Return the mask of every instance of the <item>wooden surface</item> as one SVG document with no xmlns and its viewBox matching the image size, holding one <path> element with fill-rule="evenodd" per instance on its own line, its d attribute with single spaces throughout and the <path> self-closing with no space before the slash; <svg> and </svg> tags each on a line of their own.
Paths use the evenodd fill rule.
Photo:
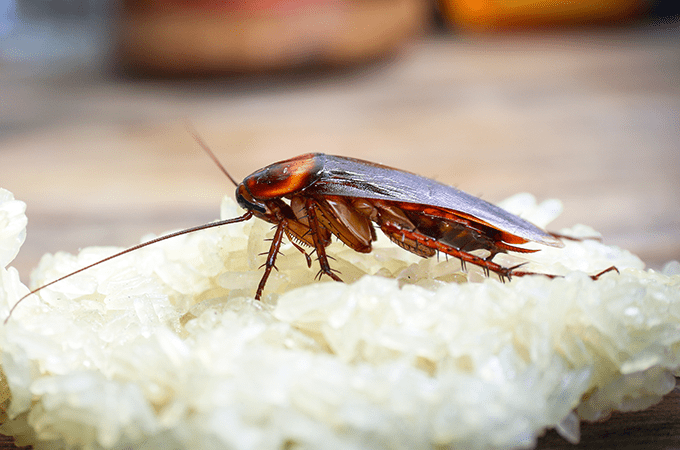
<svg viewBox="0 0 680 450">
<path fill-rule="evenodd" d="M 592 226 L 603 234 L 605 242 L 628 248 L 655 269 L 680 256 L 680 30 L 678 25 L 595 34 L 469 38 L 428 38 L 416 43 L 400 58 L 347 73 L 316 73 L 180 83 L 118 80 L 75 71 L 24 76 L 0 66 L 0 127 L 0 185 L 28 204 L 28 238 L 14 264 L 25 279 L 43 253 L 95 245 L 132 245 L 144 235 L 193 225 L 218 218 L 220 198 L 234 189 L 184 130 L 184 119 L 189 119 L 237 179 L 269 163 L 302 153 L 316 151 L 360 157 L 432 177 L 494 202 L 517 192 L 532 192 L 541 199 L 560 198 L 566 210 L 551 230 L 581 222 Z M 674 400 L 648 412 L 620 415 L 603 424 L 583 425 L 583 443 L 574 447 L 551 434 L 540 440 L 540 448 L 680 448 L 680 409 L 676 392 Z"/>
<path fill-rule="evenodd" d="M 537 450 L 560 450 L 564 449 L 579 450 L 592 449 L 607 450 L 634 449 L 645 450 L 676 449 L 680 448 L 680 421 L 678 417 L 680 398 L 680 390 L 676 381 L 676 388 L 664 398 L 662 402 L 646 410 L 629 413 L 615 413 L 606 421 L 595 423 L 581 423 L 581 442 L 576 445 L 567 444 L 555 431 L 551 430 L 538 440 Z"/>
</svg>

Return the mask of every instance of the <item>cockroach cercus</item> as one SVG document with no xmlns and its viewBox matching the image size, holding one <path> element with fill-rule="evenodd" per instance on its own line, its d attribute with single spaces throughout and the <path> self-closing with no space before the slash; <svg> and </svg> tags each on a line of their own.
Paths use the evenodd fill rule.
<svg viewBox="0 0 680 450">
<path fill-rule="evenodd" d="M 46 287 L 92 267 L 127 253 L 166 239 L 204 229 L 246 221 L 256 217 L 275 225 L 275 233 L 264 264 L 264 271 L 255 294 L 257 301 L 261 298 L 268 278 L 275 264 L 284 236 L 305 255 L 309 268 L 313 262 L 303 246 L 312 247 L 320 266 L 317 276 L 326 275 L 336 281 L 342 281 L 330 266 L 326 250 L 333 235 L 356 252 L 369 253 L 376 238 L 376 226 L 396 245 L 427 259 L 439 252 L 458 258 L 462 264 L 469 263 L 481 267 L 487 275 L 492 271 L 502 279 L 530 275 L 557 276 L 517 270 L 522 264 L 511 267 L 504 267 L 492 261 L 495 254 L 509 252 L 530 253 L 539 251 L 515 246 L 529 241 L 549 246 L 562 247 L 560 239 L 525 220 L 481 199 L 439 182 L 408 172 L 353 158 L 316 153 L 303 155 L 267 166 L 246 177 L 241 183 L 237 183 L 198 136 L 194 134 L 195 139 L 236 187 L 236 201 L 246 212 L 241 216 L 198 226 L 166 235 L 132 247 L 36 288 L 15 303 L 7 319 L 22 300 Z M 484 258 L 470 253 L 480 248 L 490 253 Z M 607 272 L 617 269 L 613 266 L 591 277 L 595 279 Z"/>
</svg>

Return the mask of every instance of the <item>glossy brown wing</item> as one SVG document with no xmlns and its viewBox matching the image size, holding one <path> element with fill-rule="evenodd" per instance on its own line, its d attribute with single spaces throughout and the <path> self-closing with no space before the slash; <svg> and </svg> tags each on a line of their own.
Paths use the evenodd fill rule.
<svg viewBox="0 0 680 450">
<path fill-rule="evenodd" d="M 562 242 L 531 223 L 496 206 L 455 188 L 412 173 L 357 159 L 323 154 L 308 155 L 315 160 L 314 182 L 304 189 L 304 193 L 320 195 L 331 195 L 362 198 L 404 203 L 414 205 L 414 209 L 428 208 L 436 214 L 443 216 L 450 214 L 491 227 L 522 239 L 556 247 L 563 247 Z M 518 243 L 522 240 L 512 239 L 508 242 Z"/>
</svg>

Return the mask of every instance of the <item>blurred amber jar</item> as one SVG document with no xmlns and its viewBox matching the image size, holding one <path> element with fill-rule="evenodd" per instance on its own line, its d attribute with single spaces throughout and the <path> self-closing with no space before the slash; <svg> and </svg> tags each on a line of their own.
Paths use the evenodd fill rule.
<svg viewBox="0 0 680 450">
<path fill-rule="evenodd" d="M 174 75 L 194 75 L 279 69 L 311 64 L 343 65 L 371 58 L 393 51 L 427 21 L 428 5 L 424 0 L 256 0 L 248 1 L 184 0 L 125 0 L 119 31 L 121 61 L 125 68 L 135 71 Z"/>
<path fill-rule="evenodd" d="M 476 31 L 483 31 L 577 25 L 608 22 L 616 22 L 629 19 L 641 13 L 644 9 L 644 0 L 555 0 L 551 1 L 541 0 L 441 0 L 444 14 L 450 22 L 461 28 Z"/>
</svg>

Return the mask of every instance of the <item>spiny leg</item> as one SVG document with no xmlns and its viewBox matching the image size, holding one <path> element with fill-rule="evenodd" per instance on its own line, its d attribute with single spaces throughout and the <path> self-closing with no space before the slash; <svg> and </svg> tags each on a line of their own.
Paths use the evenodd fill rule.
<svg viewBox="0 0 680 450">
<path fill-rule="evenodd" d="M 496 273 L 500 276 L 509 278 L 511 269 L 504 268 L 498 264 L 488 260 L 455 248 L 423 234 L 417 231 L 411 231 L 400 228 L 388 222 L 383 224 L 381 227 L 386 234 L 391 235 L 401 235 L 416 242 L 424 247 L 430 248 L 458 258 L 461 262 L 463 268 L 467 262 L 478 266 L 487 271 L 491 271 Z"/>
<path fill-rule="evenodd" d="M 316 204 L 312 199 L 308 199 L 306 206 L 309 218 L 309 224 L 317 256 L 320 266 L 320 271 L 317 276 L 320 278 L 321 275 L 325 274 L 332 278 L 333 280 L 341 282 L 342 281 L 333 271 L 328 262 L 328 257 L 325 251 L 325 247 L 321 241 L 320 232 L 320 225 L 317 218 L 316 211 Z"/>
<path fill-rule="evenodd" d="M 285 233 L 287 229 L 287 221 L 284 219 L 278 223 L 270 248 L 268 252 L 266 261 L 264 265 L 265 269 L 257 289 L 255 297 L 256 300 L 260 300 L 267 280 L 272 270 L 275 266 L 276 259 Z"/>
<path fill-rule="evenodd" d="M 472 254 L 459 250 L 420 233 L 416 231 L 410 231 L 402 229 L 390 223 L 386 223 L 381 226 L 385 232 L 391 234 L 401 234 L 406 237 L 415 241 L 420 244 L 440 251 L 455 257 L 461 260 L 461 264 L 470 263 L 479 266 L 488 274 L 489 271 L 496 273 L 502 281 L 506 278 L 518 277 L 530 275 L 541 275 L 552 279 L 560 277 L 559 275 L 549 274 L 537 272 L 523 271 L 518 271 L 517 269 L 527 263 L 520 264 L 510 267 L 504 267 L 491 261 L 490 258 L 483 259 Z M 614 265 L 594 275 L 589 276 L 596 281 L 600 276 L 611 271 L 619 271 Z"/>
<path fill-rule="evenodd" d="M 610 266 L 610 267 L 600 272 L 595 275 L 593 275 L 590 277 L 594 280 L 596 280 L 601 276 L 606 273 L 613 271 L 617 272 L 617 274 L 620 274 L 620 272 L 616 266 Z"/>
<path fill-rule="evenodd" d="M 552 279 L 557 278 L 562 276 L 558 275 L 548 274 L 543 273 L 524 271 L 516 271 L 512 270 L 519 266 L 515 266 L 515 267 L 508 269 L 512 271 L 509 275 L 517 277 L 525 276 L 530 275 L 542 275 Z M 598 273 L 594 275 L 590 275 L 591 280 L 597 280 L 606 273 L 613 271 L 620 273 L 616 266 L 610 266 L 609 268 L 605 269 Z"/>
<path fill-rule="evenodd" d="M 291 244 L 299 251 L 305 256 L 306 261 L 308 268 L 311 268 L 312 261 L 310 256 L 302 246 L 298 244 L 295 240 L 296 239 L 287 229 L 286 234 Z"/>
</svg>

